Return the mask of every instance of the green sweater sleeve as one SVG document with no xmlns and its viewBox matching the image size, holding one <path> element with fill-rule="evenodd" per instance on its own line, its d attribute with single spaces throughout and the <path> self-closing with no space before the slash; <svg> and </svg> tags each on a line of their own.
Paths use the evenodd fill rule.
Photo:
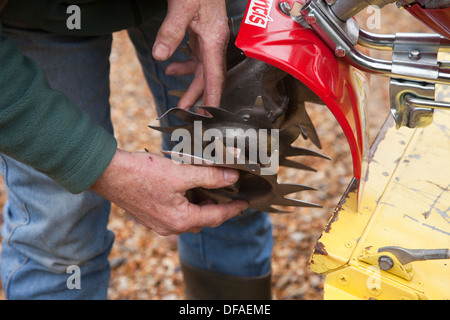
<svg viewBox="0 0 450 320">
<path fill-rule="evenodd" d="M 79 193 L 89 188 L 98 178 L 110 162 L 117 148 L 117 143 L 114 137 L 101 127 L 93 123 L 88 114 L 79 109 L 60 92 L 50 88 L 43 72 L 33 61 L 23 55 L 13 41 L 2 36 L 0 24 L 0 152 L 32 167 L 48 176 L 70 192 Z"/>
</svg>

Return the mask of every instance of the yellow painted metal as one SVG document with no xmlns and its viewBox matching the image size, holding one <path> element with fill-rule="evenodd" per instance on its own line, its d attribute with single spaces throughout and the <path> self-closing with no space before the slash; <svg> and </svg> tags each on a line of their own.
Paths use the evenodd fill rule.
<svg viewBox="0 0 450 320">
<path fill-rule="evenodd" d="M 326 275 L 324 291 L 324 299 L 450 299 L 450 259 L 415 261 L 402 265 L 391 253 L 383 253 L 393 259 L 395 267 L 383 271 L 378 264 L 378 247 L 394 246 L 410 249 L 450 249 L 450 111 L 435 110 L 434 121 L 429 127 L 417 129 L 402 128 L 396 131 L 393 119 L 389 117 L 372 148 L 367 175 L 359 209 L 356 204 L 357 194 L 355 189 L 350 187 L 333 214 L 328 224 L 317 243 L 310 260 L 310 270 Z"/>
</svg>

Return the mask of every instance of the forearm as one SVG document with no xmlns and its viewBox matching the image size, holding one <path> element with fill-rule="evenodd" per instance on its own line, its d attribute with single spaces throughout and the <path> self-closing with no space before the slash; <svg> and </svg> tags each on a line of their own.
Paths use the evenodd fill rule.
<svg viewBox="0 0 450 320">
<path fill-rule="evenodd" d="M 109 163 L 115 152 L 117 145 L 115 139 L 102 128 L 94 124 L 86 113 L 80 110 L 60 92 L 50 88 L 41 69 L 32 61 L 23 55 L 11 39 L 0 38 L 0 152 L 29 165 L 50 177 L 71 192 L 77 193 L 89 188 L 100 175 Z"/>
</svg>

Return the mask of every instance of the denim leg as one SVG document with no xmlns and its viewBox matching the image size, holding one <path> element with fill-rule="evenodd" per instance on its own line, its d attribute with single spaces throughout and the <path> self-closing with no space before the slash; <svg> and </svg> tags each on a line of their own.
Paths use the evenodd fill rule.
<svg viewBox="0 0 450 320">
<path fill-rule="evenodd" d="M 195 267 L 242 277 L 266 275 L 270 270 L 272 247 L 272 230 L 269 214 L 248 210 L 241 216 L 230 220 L 216 228 L 205 228 L 198 234 L 187 233 L 179 236 L 179 254 L 182 261 Z M 159 115 L 177 105 L 178 99 L 168 94 L 170 90 L 187 89 L 193 77 L 166 76 L 164 70 L 171 61 L 180 61 L 188 58 L 179 49 L 168 62 L 158 62 L 152 58 L 151 51 L 155 38 L 156 32 L 165 17 L 161 16 L 147 22 L 140 27 L 128 30 L 129 36 L 135 47 L 139 59 L 142 65 L 145 77 L 154 96 L 157 109 Z M 230 0 L 227 7 L 229 15 L 235 18 L 240 17 L 244 14 L 247 0 Z M 170 136 L 163 134 L 163 148 L 170 148 Z M 169 118 L 166 123 L 161 123 L 162 126 L 177 125 L 177 118 Z"/>
<path fill-rule="evenodd" d="M 5 293 L 8 299 L 106 299 L 109 276 L 108 256 L 114 239 L 113 233 L 107 230 L 110 207 L 110 203 L 92 192 L 88 191 L 75 195 L 66 191 L 44 175 L 6 156 L 0 155 L 0 167 L 8 194 L 8 199 L 3 210 L 1 277 Z M 79 38 L 75 37 L 63 37 L 35 30 L 25 30 L 4 25 L 4 34 L 14 40 L 24 53 L 41 66 L 45 72 L 50 86 L 65 93 L 76 105 L 89 113 L 95 122 L 103 126 L 112 133 L 109 102 L 109 58 L 112 40 L 112 36 Z M 74 264 L 80 268 L 79 289 L 67 285 L 73 274 L 68 267 Z"/>
</svg>

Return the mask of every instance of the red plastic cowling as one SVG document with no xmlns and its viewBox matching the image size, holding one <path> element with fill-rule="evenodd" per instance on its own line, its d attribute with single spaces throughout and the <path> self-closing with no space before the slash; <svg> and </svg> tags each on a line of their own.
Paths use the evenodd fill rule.
<svg viewBox="0 0 450 320">
<path fill-rule="evenodd" d="M 330 49 L 309 29 L 305 28 L 280 11 L 277 0 L 250 0 L 235 44 L 249 57 L 263 61 L 287 72 L 309 87 L 323 102 L 335 116 L 347 138 L 352 153 L 354 177 L 361 181 L 365 174 L 365 159 L 368 148 L 365 112 L 367 85 L 368 81 L 365 75 L 334 55 Z"/>
<path fill-rule="evenodd" d="M 406 8 L 407 11 L 419 20 L 438 33 L 445 37 L 450 39 L 450 7 L 445 8 L 441 9 L 428 9 L 422 8 L 419 4 L 415 4 L 407 7 Z"/>
</svg>

